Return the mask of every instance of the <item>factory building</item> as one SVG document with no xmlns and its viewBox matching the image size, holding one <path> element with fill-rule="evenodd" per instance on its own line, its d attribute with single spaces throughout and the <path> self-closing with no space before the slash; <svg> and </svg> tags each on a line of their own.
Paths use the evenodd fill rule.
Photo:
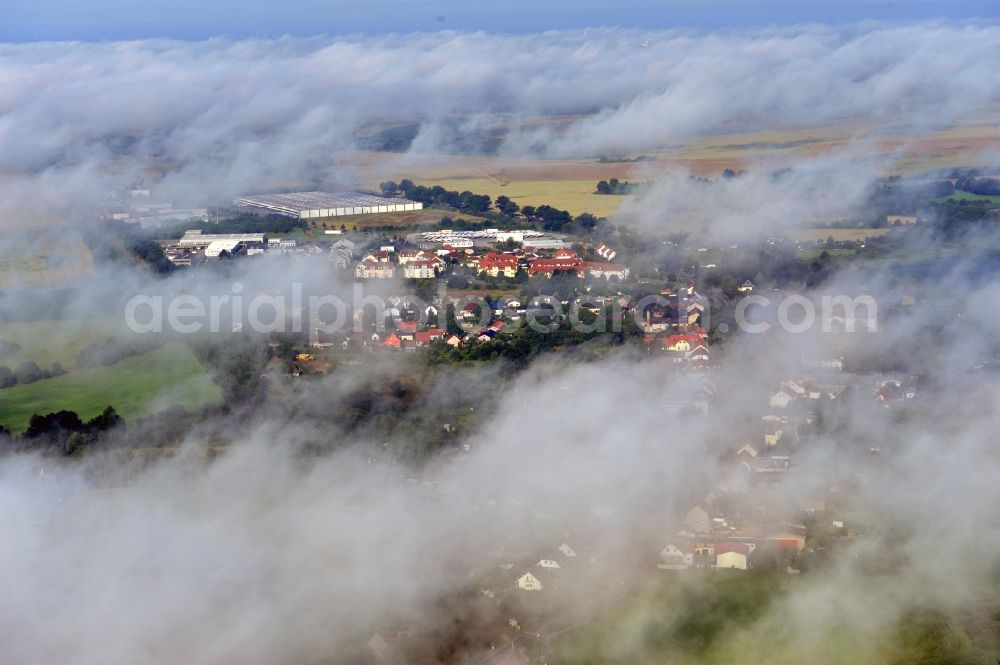
<svg viewBox="0 0 1000 665">
<path fill-rule="evenodd" d="M 245 234 L 206 234 L 198 230 L 187 230 L 182 238 L 167 244 L 164 248 L 167 258 L 176 265 L 190 265 L 204 258 L 218 258 L 224 250 L 228 255 L 253 255 L 262 253 L 269 242 L 265 234 L 261 233 Z"/>
<path fill-rule="evenodd" d="M 241 243 L 246 249 L 263 249 L 267 243 L 267 236 L 262 233 L 238 234 L 205 234 L 198 230 L 187 230 L 183 236 L 173 244 L 180 248 L 195 249 L 205 249 L 215 242 L 229 243 L 236 242 Z M 225 245 L 220 246 L 225 249 Z"/>
<path fill-rule="evenodd" d="M 324 192 L 298 192 L 294 193 L 259 195 L 253 195 L 234 199 L 234 205 L 241 209 L 265 213 L 279 214 L 299 219 L 312 219 L 369 214 L 419 210 L 423 208 L 422 203 L 399 198 L 390 198 L 355 192 L 328 193 Z"/>
</svg>

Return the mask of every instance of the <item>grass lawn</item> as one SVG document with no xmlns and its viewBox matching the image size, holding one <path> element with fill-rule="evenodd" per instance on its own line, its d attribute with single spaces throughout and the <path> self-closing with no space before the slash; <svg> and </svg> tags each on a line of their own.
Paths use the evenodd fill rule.
<svg viewBox="0 0 1000 665">
<path fill-rule="evenodd" d="M 102 343 L 112 336 L 125 332 L 124 322 L 116 319 L 82 319 L 59 321 L 16 321 L 0 323 L 0 341 L 16 344 L 19 348 L 12 354 L 0 358 L 0 365 L 14 369 L 20 363 L 27 360 L 35 361 L 42 368 L 49 369 L 53 362 L 58 362 L 68 371 L 75 369 L 75 356 L 83 349 L 95 343 Z"/>
<path fill-rule="evenodd" d="M 979 195 L 964 191 L 956 190 L 953 194 L 948 196 L 938 197 L 935 201 L 939 203 L 951 202 L 968 201 L 982 202 L 983 201 L 1000 204 L 1000 196 Z"/>
<path fill-rule="evenodd" d="M 827 252 L 829 256 L 837 258 L 850 257 L 857 255 L 857 250 L 852 249 L 834 248 L 826 249 L 814 248 L 799 251 L 799 258 L 803 260 L 814 260 L 819 258 L 823 252 Z"/>
<path fill-rule="evenodd" d="M 601 617 L 558 636 L 552 645 L 564 665 L 596 665 L 609 662 L 630 663 L 683 663 L 687 665 L 719 665 L 743 662 L 794 665 L 817 662 L 868 665 L 903 665 L 911 663 L 970 663 L 970 642 L 962 627 L 936 613 L 916 611 L 901 623 L 897 634 L 874 640 L 852 639 L 850 628 L 832 619 L 805 640 L 789 630 L 787 619 L 775 618 L 791 610 L 782 604 L 782 598 L 814 582 L 810 579 L 779 574 L 748 574 L 738 571 L 663 573 L 658 579 L 652 578 L 647 590 L 618 607 L 607 609 Z"/>
<path fill-rule="evenodd" d="M 89 249 L 79 236 L 61 229 L 57 232 L 46 230 L 36 236 L 15 236 L 0 247 L 0 289 L 30 286 L 62 287 L 71 285 L 93 271 L 93 258 Z"/>
<path fill-rule="evenodd" d="M 863 240 L 869 237 L 875 237 L 883 235 L 890 231 L 886 228 L 878 229 L 870 228 L 852 229 L 830 228 L 817 228 L 815 229 L 799 229 L 791 230 L 787 232 L 788 237 L 798 241 L 805 241 L 824 240 L 832 236 L 834 240 L 838 242 L 847 241 L 858 241 Z"/>
<path fill-rule="evenodd" d="M 220 401 L 222 394 L 187 346 L 177 343 L 171 343 L 146 354 L 124 360 L 111 366 L 73 372 L 63 376 L 0 390 L 0 424 L 17 433 L 24 432 L 31 416 L 36 413 L 47 413 L 65 409 L 77 412 L 83 420 L 94 417 L 111 404 L 123 418 L 129 419 L 150 414 L 171 406 L 179 406 L 192 409 Z"/>
<path fill-rule="evenodd" d="M 324 239 L 334 241 L 343 237 L 335 234 L 325 234 L 323 224 L 327 224 L 327 229 L 337 229 L 346 228 L 346 232 L 350 233 L 356 226 L 359 231 L 373 228 L 388 227 L 402 228 L 437 225 L 444 215 L 456 220 L 466 220 L 472 222 L 481 222 L 484 218 L 472 215 L 431 208 L 420 209 L 422 210 L 335 217 L 308 221 L 315 230 L 316 234 L 314 239 Z M 304 232 L 298 232 L 297 236 L 301 239 L 305 238 Z"/>
</svg>

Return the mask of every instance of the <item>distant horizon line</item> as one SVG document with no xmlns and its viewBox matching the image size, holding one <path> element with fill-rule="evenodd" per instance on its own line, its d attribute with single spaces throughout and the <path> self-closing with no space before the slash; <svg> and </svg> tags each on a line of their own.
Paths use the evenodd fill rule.
<svg viewBox="0 0 1000 665">
<path fill-rule="evenodd" d="M 704 35 L 737 32 L 753 32 L 786 31 L 798 29 L 821 28 L 859 32 L 898 27 L 936 24 L 981 26 L 1000 25 L 1000 18 L 981 15 L 953 17 L 941 15 L 900 18 L 855 18 L 839 20 L 797 20 L 785 23 L 773 21 L 708 24 L 701 22 L 678 23 L 673 25 L 645 26 L 633 23 L 585 25 L 518 30 L 463 26 L 378 31 L 365 29 L 331 32 L 270 31 L 205 33 L 200 35 L 184 35 L 176 33 L 152 33 L 112 36 L 67 36 L 11 37 L 0 32 L 0 45 L 79 43 L 99 44 L 156 41 L 195 43 L 218 41 L 238 42 L 295 40 L 310 41 L 354 40 L 368 38 L 487 34 L 497 36 L 514 36 L 585 33 L 593 31 L 605 34 L 617 32 L 637 36 L 659 34 L 677 35 L 690 34 Z"/>
</svg>

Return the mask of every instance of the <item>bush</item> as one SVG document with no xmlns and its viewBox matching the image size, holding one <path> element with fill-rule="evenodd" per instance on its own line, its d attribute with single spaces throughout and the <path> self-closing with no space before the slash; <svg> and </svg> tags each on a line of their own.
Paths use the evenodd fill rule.
<svg viewBox="0 0 1000 665">
<path fill-rule="evenodd" d="M 44 373 L 34 361 L 25 361 L 20 364 L 15 371 L 15 375 L 18 383 L 23 384 L 28 384 L 33 383 L 43 378 L 46 378 L 46 373 Z"/>
<path fill-rule="evenodd" d="M 96 343 L 80 351 L 75 358 L 76 366 L 81 369 L 92 368 L 111 365 L 127 358 L 141 355 L 160 347 L 164 342 L 156 338 L 148 339 L 117 337 L 111 337 L 103 343 Z"/>
<path fill-rule="evenodd" d="M 16 385 L 18 381 L 14 372 L 8 367 L 4 366 L 0 366 L 0 389 L 10 387 Z"/>
</svg>

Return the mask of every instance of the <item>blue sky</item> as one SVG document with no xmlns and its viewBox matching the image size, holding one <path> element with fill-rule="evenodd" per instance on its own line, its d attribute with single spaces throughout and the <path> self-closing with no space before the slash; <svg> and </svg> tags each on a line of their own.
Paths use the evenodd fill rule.
<svg viewBox="0 0 1000 665">
<path fill-rule="evenodd" d="M 899 21 L 942 17 L 950 19 L 995 18 L 998 13 L 997 0 L 770 0 L 751 2 L 744 0 L 578 0 L 572 3 L 554 0 L 391 0 L 291 0 L 258 2 L 248 0 L 0 0 L 0 41 L 132 39 L 154 37 L 200 39 L 212 36 L 295 35 L 402 32 L 437 30 L 443 28 L 518 33 L 608 25 L 649 28 L 742 26 L 778 23 L 825 22 L 853 22 L 868 19 Z"/>
</svg>

